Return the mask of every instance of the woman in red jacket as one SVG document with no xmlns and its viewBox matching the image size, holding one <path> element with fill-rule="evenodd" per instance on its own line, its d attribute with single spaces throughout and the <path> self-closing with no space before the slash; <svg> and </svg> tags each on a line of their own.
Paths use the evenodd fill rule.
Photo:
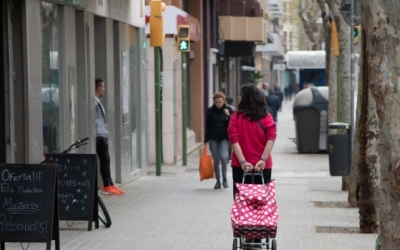
<svg viewBox="0 0 400 250">
<path fill-rule="evenodd" d="M 249 172 L 254 171 L 258 172 L 262 171 L 265 183 L 271 180 L 272 158 L 271 153 L 276 137 L 276 125 L 271 114 L 267 110 L 265 100 L 258 88 L 250 84 L 246 84 L 241 87 L 241 99 L 236 112 L 231 117 L 228 129 L 228 136 L 233 150 L 232 163 L 231 161 L 233 180 L 234 183 L 241 183 L 243 177 L 244 171 Z M 233 184 L 233 192 L 234 198 L 236 193 L 236 186 Z M 256 183 L 261 184 L 260 178 L 255 178 Z"/>
</svg>

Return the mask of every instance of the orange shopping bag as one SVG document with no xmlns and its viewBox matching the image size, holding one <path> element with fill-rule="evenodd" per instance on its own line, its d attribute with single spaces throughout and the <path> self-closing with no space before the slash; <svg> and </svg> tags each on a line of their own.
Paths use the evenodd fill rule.
<svg viewBox="0 0 400 250">
<path fill-rule="evenodd" d="M 210 155 L 208 154 L 207 153 L 207 146 L 204 146 L 203 153 L 200 157 L 199 167 L 200 181 L 202 181 L 206 179 L 209 179 L 214 178 L 214 169 L 212 159 Z"/>
</svg>

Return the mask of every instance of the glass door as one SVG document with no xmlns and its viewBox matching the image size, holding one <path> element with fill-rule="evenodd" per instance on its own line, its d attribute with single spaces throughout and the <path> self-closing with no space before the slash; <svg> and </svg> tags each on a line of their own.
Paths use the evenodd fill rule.
<svg viewBox="0 0 400 250">
<path fill-rule="evenodd" d="M 42 61 L 42 92 L 43 124 L 43 140 L 45 153 L 51 153 L 60 152 L 60 140 L 61 130 L 60 126 L 59 89 L 60 76 L 59 57 L 60 53 L 59 38 L 60 34 L 59 23 L 60 18 L 57 5 L 42 0 L 41 5 L 41 23 L 42 29 L 41 33 Z"/>
</svg>

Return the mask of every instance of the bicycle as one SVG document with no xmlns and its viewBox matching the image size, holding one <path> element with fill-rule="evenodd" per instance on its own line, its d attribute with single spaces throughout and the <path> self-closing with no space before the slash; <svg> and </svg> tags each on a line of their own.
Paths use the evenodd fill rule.
<svg viewBox="0 0 400 250">
<path fill-rule="evenodd" d="M 111 218 L 107 209 L 99 193 L 97 193 L 97 201 L 100 208 L 101 209 L 97 209 L 98 211 L 98 217 L 105 227 L 110 227 L 112 224 Z M 88 145 L 85 143 L 89 138 L 90 137 L 86 137 L 84 138 L 76 141 L 76 142 L 69 146 L 69 148 L 61 152 L 64 154 L 67 154 L 71 152 L 71 151 L 80 147 L 84 145 Z M 98 228 L 98 222 L 99 221 L 95 220 L 95 227 Z M 42 164 L 46 162 L 44 161 L 43 160 Z"/>
</svg>

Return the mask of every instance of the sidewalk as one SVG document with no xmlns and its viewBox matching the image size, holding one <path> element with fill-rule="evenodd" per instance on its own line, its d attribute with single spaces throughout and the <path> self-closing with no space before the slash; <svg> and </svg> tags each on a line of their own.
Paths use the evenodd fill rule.
<svg viewBox="0 0 400 250">
<path fill-rule="evenodd" d="M 198 170 L 198 149 L 188 156 L 188 166 L 184 167 L 179 162 L 177 166 L 164 166 L 161 178 L 155 176 L 154 166 L 147 176 L 121 187 L 127 194 L 121 197 L 103 197 L 111 214 L 113 225 L 108 229 L 102 226 L 90 232 L 86 230 L 87 222 L 75 222 L 70 229 L 65 222 L 60 222 L 61 249 L 171 249 L 232 249 L 232 232 L 230 222 L 230 211 L 232 204 L 232 180 L 228 189 L 214 190 L 215 180 L 199 181 Z M 314 206 L 314 202 L 332 202 L 318 205 L 346 204 L 347 193 L 341 191 L 341 177 L 330 177 L 328 170 L 328 154 L 298 154 L 294 142 L 288 138 L 295 138 L 293 115 L 291 107 L 292 102 L 283 103 L 283 111 L 278 113 L 278 136 L 273 151 L 274 166 L 272 176 L 277 182 L 277 195 L 280 217 L 278 225 L 277 244 L 279 250 L 303 249 L 311 250 L 344 249 L 348 250 L 361 249 L 374 250 L 376 235 L 366 235 L 354 233 L 316 233 L 316 227 L 342 227 L 346 230 L 351 231 L 358 227 L 358 209 L 350 208 L 323 208 Z M 6 243 L 6 249 L 21 249 L 21 245 L 14 243 Z M 45 244 L 31 243 L 29 249 L 45 249 Z M 229 179 L 231 181 L 231 172 L 229 168 Z M 335 230 L 330 228 L 320 230 Z"/>
</svg>

